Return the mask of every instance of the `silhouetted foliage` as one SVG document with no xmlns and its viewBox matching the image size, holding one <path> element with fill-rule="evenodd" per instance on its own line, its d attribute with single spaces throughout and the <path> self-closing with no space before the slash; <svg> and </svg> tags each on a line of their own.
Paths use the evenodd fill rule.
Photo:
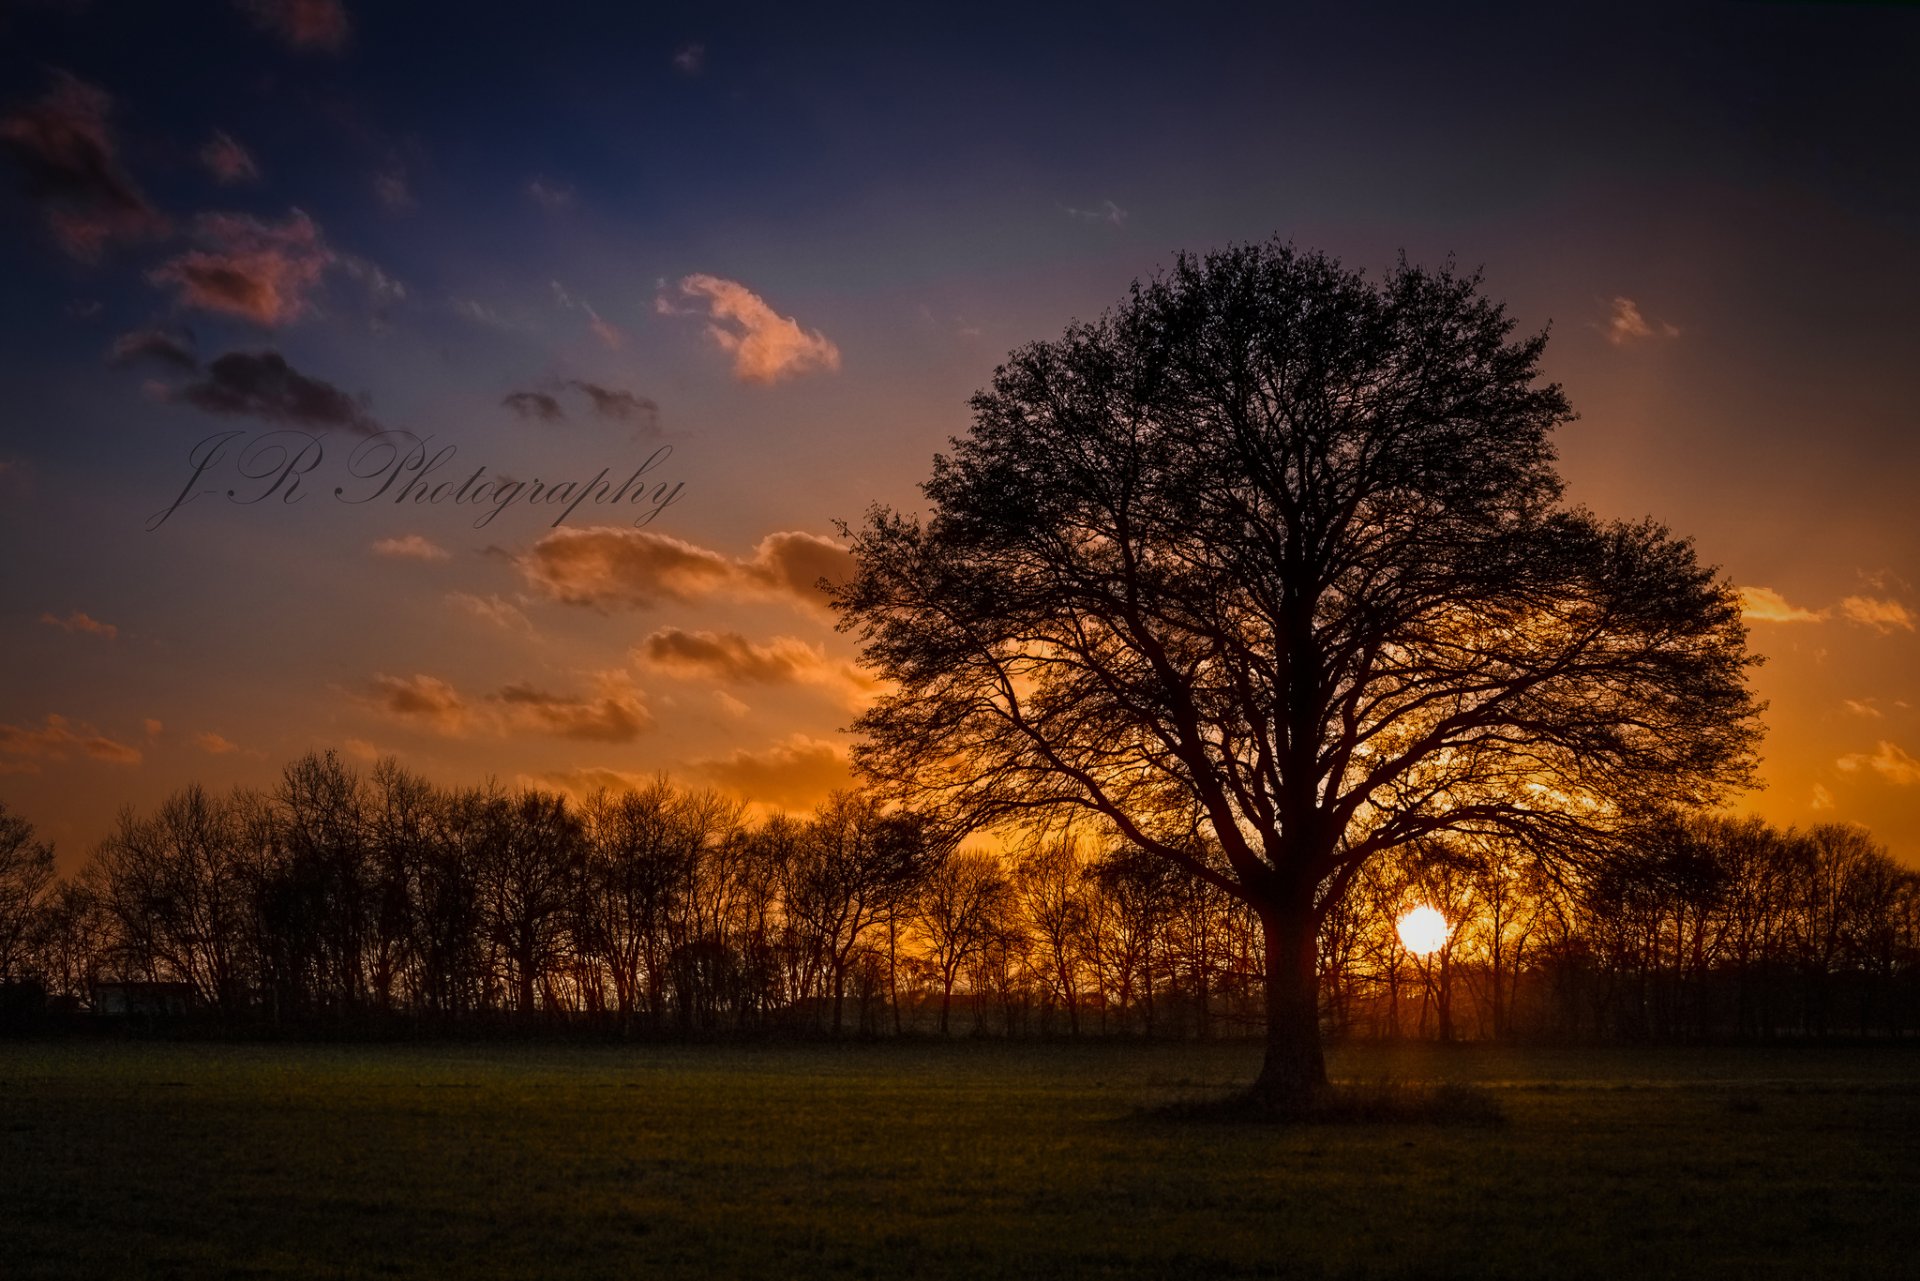
<svg viewBox="0 0 1920 1281">
<path fill-rule="evenodd" d="M 1563 505 L 1548 433 L 1573 415 L 1558 387 L 1536 381 L 1545 335 L 1514 340 L 1514 324 L 1472 276 L 1400 265 L 1376 281 L 1277 242 L 1181 258 L 1100 319 L 1015 351 L 973 402 L 973 430 L 933 463 L 926 522 L 882 508 L 853 537 L 858 573 L 834 601 L 890 692 L 860 718 L 856 762 L 880 790 L 959 832 L 1076 813 L 1107 823 L 1130 847 L 1249 905 L 1261 925 L 1268 1048 L 1259 1091 L 1277 1103 L 1322 1088 L 1318 938 L 1369 866 L 1439 833 L 1518 842 L 1563 862 L 1608 845 L 1640 807 L 1707 802 L 1748 779 L 1756 733 L 1738 599 L 1658 525 L 1609 523 Z M 1161 911 L 1161 887 L 1139 878 L 1115 882 L 1122 939 Z M 1143 940 L 1115 960 L 1121 980 L 1154 992 L 1156 958 Z"/>
<path fill-rule="evenodd" d="M 1032 829 L 1005 856 L 935 844 L 920 821 L 857 794 L 834 796 L 815 814 L 748 822 L 741 803 L 658 779 L 632 791 L 586 796 L 435 786 L 386 759 L 365 776 L 322 754 L 295 763 L 271 793 L 181 790 L 145 816 L 128 810 L 74 879 L 54 879 L 52 852 L 22 819 L 6 816 L 10 1009 L 85 1006 L 105 984 L 184 985 L 212 1027 L 303 1033 L 513 1029 L 647 1035 L 886 1032 L 1180 1037 L 1261 1035 L 1264 1020 L 1262 927 L 1246 903 L 1097 827 Z M 1920 883 L 1857 827 L 1781 832 L 1756 819 L 1671 811 L 1642 821 L 1612 859 L 1557 877 L 1523 845 L 1475 837 L 1428 838 L 1374 861 L 1320 927 L 1321 1022 L 1337 1036 L 1677 1040 L 1901 1036 L 1920 1030 Z M 1442 909 L 1452 927 L 1442 953 L 1421 960 L 1405 952 L 1393 923 L 1419 903 Z"/>
</svg>

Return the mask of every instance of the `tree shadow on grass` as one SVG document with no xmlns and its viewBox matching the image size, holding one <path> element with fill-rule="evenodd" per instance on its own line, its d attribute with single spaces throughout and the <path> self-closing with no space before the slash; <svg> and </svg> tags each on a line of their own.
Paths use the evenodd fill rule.
<svg viewBox="0 0 1920 1281">
<path fill-rule="evenodd" d="M 1254 1092 L 1242 1090 L 1220 1097 L 1182 1100 L 1143 1109 L 1140 1114 L 1148 1119 L 1203 1123 L 1295 1125 L 1386 1124 L 1415 1124 L 1493 1128 L 1507 1124 L 1506 1110 L 1493 1092 L 1479 1086 L 1449 1082 L 1430 1083 L 1383 1080 L 1335 1083 L 1300 1105 L 1280 1106 Z"/>
</svg>

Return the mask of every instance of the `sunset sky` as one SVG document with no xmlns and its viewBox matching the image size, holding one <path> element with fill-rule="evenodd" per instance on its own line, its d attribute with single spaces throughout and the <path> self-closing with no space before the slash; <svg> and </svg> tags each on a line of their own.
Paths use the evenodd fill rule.
<svg viewBox="0 0 1920 1281">
<path fill-rule="evenodd" d="M 969 6 L 828 21 L 801 6 L 507 5 L 248 0 L 166 5 L 75 0 L 0 10 L 0 388 L 0 534 L 5 550 L 0 796 L 78 862 L 124 803 L 147 806 L 186 782 L 265 784 L 309 747 L 397 756 L 437 780 L 584 787 L 657 772 L 798 808 L 845 780 L 843 727 L 868 691 L 811 583 L 844 567 L 833 529 L 877 501 L 904 506 L 1006 351 L 1097 313 L 1178 252 L 1279 235 L 1374 270 L 1407 257 L 1475 265 L 1525 330 L 1551 327 L 1545 365 L 1581 415 L 1559 438 L 1570 499 L 1606 515 L 1664 520 L 1746 592 L 1766 714 L 1765 789 L 1741 803 L 1783 825 L 1856 820 L 1920 867 L 1920 148 L 1920 8 L 1899 5 L 1527 6 L 1465 24 L 1434 6 L 1323 6 L 1255 17 L 1253 7 Z M 382 431 L 426 437 L 448 496 L 434 505 L 376 497 Z M 320 437 L 295 503 L 256 478 L 274 459 L 244 446 L 275 430 Z M 649 461 L 638 504 L 530 502 L 532 482 L 618 485 Z"/>
</svg>

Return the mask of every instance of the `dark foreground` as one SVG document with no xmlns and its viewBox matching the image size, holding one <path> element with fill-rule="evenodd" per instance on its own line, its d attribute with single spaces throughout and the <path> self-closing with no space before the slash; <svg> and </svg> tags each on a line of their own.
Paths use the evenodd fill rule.
<svg viewBox="0 0 1920 1281">
<path fill-rule="evenodd" d="M 0 1045 L 0 1273 L 8 1277 L 900 1277 L 1912 1277 L 1920 1253 L 1920 1054 L 1898 1051 L 1342 1050 L 1332 1060 L 1336 1077 L 1470 1080 L 1488 1086 L 1510 1118 L 1503 1127 L 1384 1125 L 1275 1128 L 1173 1120 L 1152 1110 L 1248 1080 L 1258 1055 L 1246 1047 L 970 1044 L 771 1048 L 233 1047 L 122 1044 Z"/>
</svg>

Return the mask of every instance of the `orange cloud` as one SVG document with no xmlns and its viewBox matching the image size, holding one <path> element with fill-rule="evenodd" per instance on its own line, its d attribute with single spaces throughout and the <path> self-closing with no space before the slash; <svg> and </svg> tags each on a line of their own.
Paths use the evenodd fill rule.
<svg viewBox="0 0 1920 1281">
<path fill-rule="evenodd" d="M 658 532 L 622 527 L 559 528 L 544 536 L 515 561 L 524 578 L 541 593 L 560 602 L 597 607 L 647 608 L 665 601 L 687 602 L 719 595 L 742 597 L 783 597 L 823 611 L 827 600 L 816 584 L 822 579 L 838 582 L 850 578 L 854 567 L 848 549 L 830 539 L 798 531 L 774 533 L 761 541 L 750 558 L 738 559 Z"/>
<path fill-rule="evenodd" d="M 400 678 L 378 673 L 373 680 L 370 693 L 374 704 L 396 719 L 419 722 L 443 734 L 457 735 L 467 727 L 469 710 L 465 701 L 451 685 L 438 678 L 423 674 Z"/>
<path fill-rule="evenodd" d="M 570 739 L 606 742 L 630 742 L 654 722 L 641 694 L 622 673 L 601 673 L 597 695 L 581 698 L 554 695 L 525 684 L 508 685 L 492 697 L 508 710 L 510 721 L 516 727 Z"/>
<path fill-rule="evenodd" d="M 531 630 L 532 625 L 525 613 L 512 603 L 496 595 L 482 596 L 452 591 L 446 597 L 447 603 L 481 620 L 503 628 Z"/>
<path fill-rule="evenodd" d="M 811 808 L 833 790 L 850 786 L 853 780 L 846 753 L 837 744 L 798 733 L 786 741 L 757 752 L 740 749 L 723 758 L 694 762 L 693 769 L 745 800 L 796 809 Z"/>
<path fill-rule="evenodd" d="M 689 676 L 703 677 L 717 682 L 774 685 L 813 685 L 831 689 L 849 702 L 857 705 L 873 690 L 873 682 L 851 664 L 829 659 L 823 650 L 795 637 L 779 636 L 759 645 L 738 633 L 692 632 L 667 627 L 648 636 L 634 653 L 651 665 Z"/>
<path fill-rule="evenodd" d="M 1881 740 L 1871 755 L 1857 753 L 1844 756 L 1836 762 L 1837 768 L 1850 773 L 1871 770 L 1879 774 L 1889 782 L 1899 786 L 1909 786 L 1920 784 L 1920 761 L 1891 741 Z"/>
<path fill-rule="evenodd" d="M 0 724 L 0 753 L 20 759 L 20 764 L 10 772 L 38 773 L 38 767 L 31 762 L 40 759 L 66 761 L 69 752 L 77 751 L 92 759 L 115 764 L 140 764 L 143 755 L 138 749 L 100 734 L 91 726 L 75 723 L 58 714 L 48 714 L 44 726 L 33 729 L 10 724 Z"/>
<path fill-rule="evenodd" d="M 376 676 L 367 694 L 368 702 L 395 720 L 415 723 L 448 737 L 529 733 L 596 742 L 629 742 L 654 723 L 642 695 L 626 673 L 615 671 L 596 675 L 597 692 L 584 696 L 557 695 L 524 682 L 507 685 L 476 705 L 445 681 L 422 673 L 409 677 Z"/>
<path fill-rule="evenodd" d="M 1884 634 L 1900 629 L 1910 631 L 1916 630 L 1915 614 L 1897 600 L 1864 596 L 1848 596 L 1841 601 L 1840 609 L 1848 620 L 1874 629 Z"/>
<path fill-rule="evenodd" d="M 210 731 L 205 731 L 195 735 L 193 743 L 203 751 L 211 755 L 222 755 L 238 752 L 238 746 L 218 733 Z"/>
<path fill-rule="evenodd" d="M 43 613 L 39 620 L 42 624 L 56 626 L 69 633 L 80 633 L 98 635 L 110 640 L 116 638 L 118 633 L 117 626 L 97 620 L 80 611 L 73 611 L 63 620 L 50 613 Z"/>
<path fill-rule="evenodd" d="M 767 384 L 815 370 L 838 371 L 841 357 L 837 346 L 818 331 L 806 331 L 792 318 L 779 315 L 760 297 L 739 283 L 701 273 L 685 277 L 679 284 L 680 293 L 703 307 L 710 320 L 706 331 L 722 350 L 732 355 L 735 375 L 744 382 Z M 657 301 L 657 309 L 668 315 L 679 310 L 664 295 Z"/>
<path fill-rule="evenodd" d="M 1738 589 L 1741 597 L 1743 617 L 1751 621 L 1774 623 L 1797 623 L 1822 621 L 1827 615 L 1790 604 L 1781 593 L 1769 587 L 1743 587 Z"/>
<path fill-rule="evenodd" d="M 296 208 L 278 225 L 237 214 L 203 214 L 194 223 L 194 236 L 201 246 L 174 257 L 147 275 L 152 284 L 174 287 L 179 305 L 236 316 L 267 327 L 277 327 L 299 318 L 310 309 L 310 296 L 336 258 L 311 219 Z"/>
<path fill-rule="evenodd" d="M 375 554 L 388 557 L 435 561 L 445 560 L 451 557 L 450 552 L 418 534 L 409 534 L 404 536 L 379 540 L 370 545 Z"/>
</svg>

